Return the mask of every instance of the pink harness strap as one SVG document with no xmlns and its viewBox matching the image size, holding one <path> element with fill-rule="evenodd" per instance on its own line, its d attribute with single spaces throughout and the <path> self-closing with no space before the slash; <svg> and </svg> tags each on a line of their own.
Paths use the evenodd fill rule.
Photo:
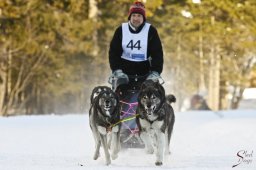
<svg viewBox="0 0 256 170">
<path fill-rule="evenodd" d="M 136 113 L 136 109 L 135 111 L 134 107 L 137 107 L 138 103 L 138 102 L 129 103 L 121 100 L 120 103 L 125 104 L 129 106 L 127 110 L 125 111 L 120 111 L 122 112 L 121 117 L 121 119 L 125 117 L 131 115 L 135 115 Z M 129 128 L 129 131 L 133 134 L 138 133 L 139 129 L 138 130 L 137 124 L 135 129 L 131 129 L 128 125 L 127 123 L 123 122 L 123 124 L 128 130 Z"/>
</svg>

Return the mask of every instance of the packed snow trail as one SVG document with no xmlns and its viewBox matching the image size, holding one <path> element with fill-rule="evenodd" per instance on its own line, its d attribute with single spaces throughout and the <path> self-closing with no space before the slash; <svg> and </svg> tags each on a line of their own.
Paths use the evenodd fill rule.
<svg viewBox="0 0 256 170">
<path fill-rule="evenodd" d="M 223 111 L 218 113 L 201 111 L 176 113 L 176 120 L 174 128 L 174 132 L 171 141 L 171 150 L 172 154 L 164 160 L 164 165 L 160 167 L 155 167 L 155 155 L 147 155 L 143 149 L 131 149 L 123 150 L 119 153 L 119 157 L 109 166 L 104 166 L 104 153 L 101 149 L 101 157 L 96 161 L 92 159 L 94 151 L 94 143 L 91 132 L 89 127 L 88 114 L 59 116 L 52 115 L 44 116 L 22 116 L 16 117 L 0 118 L 0 170 L 69 170 L 90 169 L 133 170 L 138 169 L 142 170 L 159 169 L 170 169 L 209 170 L 218 169 L 222 170 L 229 169 L 245 169 L 256 170 L 256 135 L 255 131 L 256 127 L 256 110 L 246 111 Z M 238 152 L 243 159 L 237 156 Z M 231 166 L 238 164 L 235 168 Z"/>
</svg>

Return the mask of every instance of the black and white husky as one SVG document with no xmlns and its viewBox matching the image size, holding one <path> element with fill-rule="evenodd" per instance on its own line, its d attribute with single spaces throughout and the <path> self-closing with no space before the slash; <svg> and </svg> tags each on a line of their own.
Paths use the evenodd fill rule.
<svg viewBox="0 0 256 170">
<path fill-rule="evenodd" d="M 140 130 L 140 136 L 145 144 L 148 153 L 152 154 L 154 151 L 154 145 L 156 150 L 156 160 L 155 164 L 159 166 L 163 164 L 163 158 L 164 154 L 170 154 L 169 148 L 170 140 L 175 120 L 174 112 L 172 107 L 170 104 L 176 101 L 176 98 L 172 95 L 165 96 L 165 91 L 162 85 L 157 82 L 150 80 L 146 80 L 142 85 L 140 91 L 139 91 L 137 112 L 138 116 L 136 119 L 138 126 Z"/>
<path fill-rule="evenodd" d="M 97 96 L 93 98 L 90 110 L 89 111 L 89 117 L 90 125 L 95 141 L 95 146 L 96 148 L 93 159 L 96 160 L 99 156 L 99 150 L 101 145 L 102 145 L 105 153 L 105 157 L 106 165 L 108 165 L 111 163 L 109 151 L 109 146 L 111 150 L 111 156 L 113 160 L 117 158 L 118 157 L 118 153 L 120 149 L 120 130 L 121 126 L 120 121 L 120 112 L 119 101 L 117 96 L 112 90 L 108 88 L 104 88 L 101 92 L 97 94 Z"/>
</svg>

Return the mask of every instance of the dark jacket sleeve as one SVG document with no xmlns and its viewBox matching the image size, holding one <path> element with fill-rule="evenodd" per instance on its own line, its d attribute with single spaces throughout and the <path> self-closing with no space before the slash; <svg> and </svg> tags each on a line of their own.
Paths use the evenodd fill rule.
<svg viewBox="0 0 256 170">
<path fill-rule="evenodd" d="M 151 71 L 156 71 L 160 74 L 162 73 L 163 67 L 163 61 L 164 63 L 163 57 L 163 53 L 162 44 L 157 31 L 151 24 L 149 32 L 148 48 L 149 56 L 151 56 L 152 60 L 152 64 Z"/>
<path fill-rule="evenodd" d="M 122 46 L 122 28 L 120 25 L 116 30 L 111 41 L 109 51 L 109 62 L 111 70 L 114 71 L 118 69 L 122 69 L 121 66 L 121 56 L 123 51 Z"/>
</svg>

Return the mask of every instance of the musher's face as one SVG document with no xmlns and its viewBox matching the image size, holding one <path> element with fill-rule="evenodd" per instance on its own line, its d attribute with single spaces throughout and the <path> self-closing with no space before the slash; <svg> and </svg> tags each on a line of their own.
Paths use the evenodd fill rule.
<svg viewBox="0 0 256 170">
<path fill-rule="evenodd" d="M 136 28 L 138 28 L 143 22 L 143 15 L 136 13 L 132 13 L 131 16 L 130 21 L 133 27 L 134 26 Z"/>
</svg>

